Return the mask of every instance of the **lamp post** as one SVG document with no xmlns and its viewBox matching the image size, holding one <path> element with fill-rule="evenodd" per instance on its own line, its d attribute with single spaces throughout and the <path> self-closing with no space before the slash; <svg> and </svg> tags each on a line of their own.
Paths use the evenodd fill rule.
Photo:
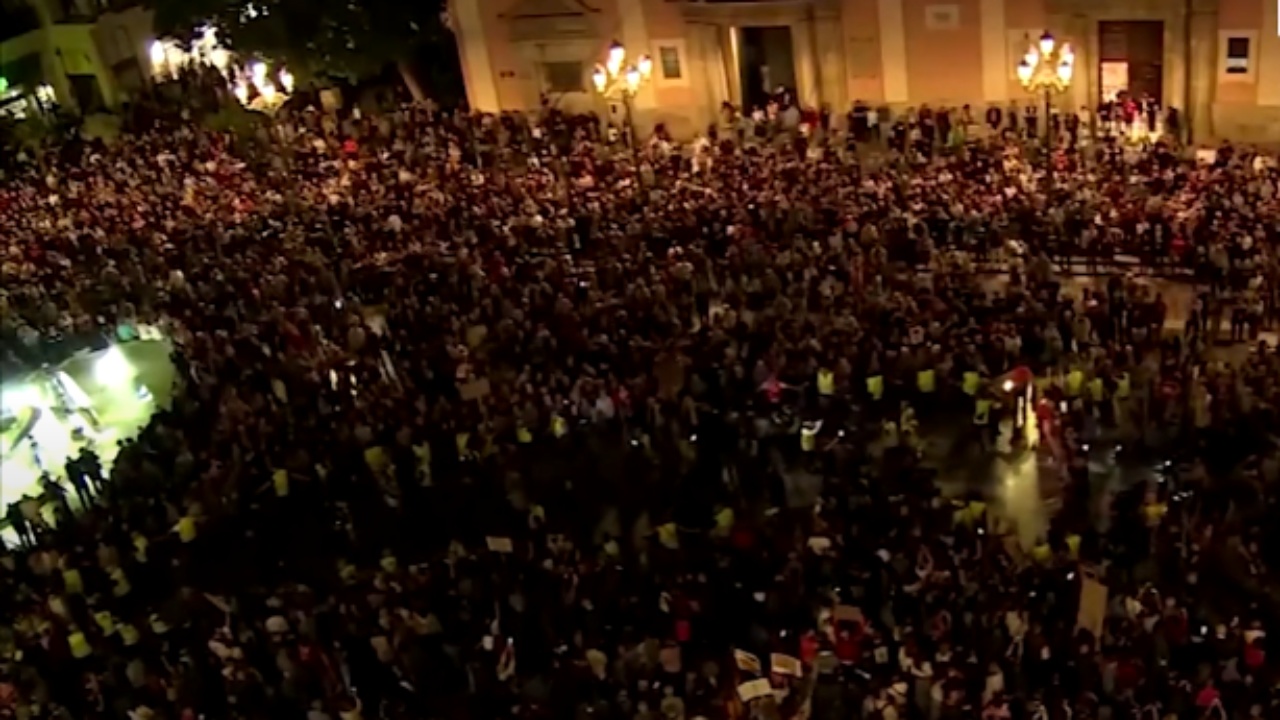
<svg viewBox="0 0 1280 720">
<path fill-rule="evenodd" d="M 625 132 L 628 146 L 635 152 L 636 148 L 636 141 L 632 107 L 632 102 L 640 87 L 651 77 L 653 66 L 651 58 L 646 54 L 641 54 L 633 63 L 629 63 L 626 49 L 616 41 L 611 44 L 603 63 L 597 63 L 592 75 L 593 86 L 598 94 L 610 101 L 620 101 L 624 109 Z"/>
<path fill-rule="evenodd" d="M 1069 43 L 1057 43 L 1051 34 L 1046 30 L 1035 44 L 1028 43 L 1028 49 L 1016 68 L 1017 78 L 1024 89 L 1029 93 L 1043 96 L 1046 145 L 1051 143 L 1051 116 L 1053 95 L 1065 92 L 1069 87 L 1073 78 L 1075 57 L 1074 52 Z"/>
</svg>

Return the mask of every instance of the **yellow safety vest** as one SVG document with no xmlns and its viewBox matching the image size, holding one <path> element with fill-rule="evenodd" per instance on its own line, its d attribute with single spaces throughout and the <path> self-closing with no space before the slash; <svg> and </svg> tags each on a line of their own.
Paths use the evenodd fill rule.
<svg viewBox="0 0 1280 720">
<path fill-rule="evenodd" d="M 105 636 L 111 635 L 115 631 L 114 621 L 110 613 L 106 611 L 98 611 L 94 613 L 94 618 Z"/>
<path fill-rule="evenodd" d="M 993 403 L 988 399 L 978 399 L 976 403 L 973 421 L 975 425 L 984 425 L 988 424 L 990 410 Z"/>
<path fill-rule="evenodd" d="M 1091 398 L 1095 402 L 1100 402 L 1104 396 L 1104 386 L 1102 378 L 1095 378 L 1090 380 L 1088 385 Z"/>
<path fill-rule="evenodd" d="M 675 549 L 679 547 L 677 529 L 675 523 L 666 523 L 658 527 L 657 531 L 659 542 L 665 547 L 669 549 Z"/>
<path fill-rule="evenodd" d="M 134 557 L 139 562 L 147 562 L 146 552 L 149 544 L 145 536 L 135 532 L 132 536 L 132 539 L 135 550 Z"/>
<path fill-rule="evenodd" d="M 1143 510 L 1149 527 L 1155 527 L 1161 522 L 1167 511 L 1167 506 L 1162 503 L 1152 503 L 1144 506 Z"/>
<path fill-rule="evenodd" d="M 73 568 L 62 571 L 64 584 L 64 588 L 67 595 L 74 595 L 83 593 L 83 586 L 82 577 L 78 569 Z"/>
<path fill-rule="evenodd" d="M 980 377 L 978 373 L 973 371 L 967 371 L 963 373 L 962 388 L 965 393 L 971 396 L 976 395 L 980 386 Z"/>
<path fill-rule="evenodd" d="M 384 555 L 380 561 L 380 565 L 385 572 L 392 573 L 396 573 L 398 566 L 398 560 L 392 555 Z"/>
<path fill-rule="evenodd" d="M 925 393 L 933 393 L 936 389 L 936 375 L 935 370 L 931 369 L 922 370 L 917 373 L 917 386 L 920 392 Z"/>
<path fill-rule="evenodd" d="M 140 635 L 137 629 L 132 625 L 128 623 L 122 623 L 118 628 L 122 642 L 126 646 L 131 646 L 136 644 L 140 640 Z"/>
<path fill-rule="evenodd" d="M 1121 373 L 1118 377 L 1116 383 L 1115 398 L 1120 399 L 1124 399 L 1128 397 L 1130 393 L 1130 379 L 1128 373 Z"/>
<path fill-rule="evenodd" d="M 517 427 L 516 434 L 517 442 L 521 444 L 529 444 L 532 440 L 532 436 L 530 432 L 524 425 Z"/>
<path fill-rule="evenodd" d="M 1052 559 L 1052 552 L 1047 544 L 1042 543 L 1035 546 L 1032 550 L 1032 556 L 1035 561 L 1042 564 L 1049 564 Z"/>
<path fill-rule="evenodd" d="M 469 445 L 471 434 L 467 432 L 460 432 L 455 435 L 455 442 L 457 451 L 460 458 L 467 458 L 470 454 Z"/>
<path fill-rule="evenodd" d="M 735 520 L 735 514 L 732 508 L 726 507 L 719 511 L 715 517 L 716 529 L 719 534 L 726 536 L 733 527 Z"/>
<path fill-rule="evenodd" d="M 380 446 L 375 446 L 364 451 L 363 456 L 369 469 L 376 474 L 383 472 L 390 463 L 385 450 Z"/>
<path fill-rule="evenodd" d="M 1069 557 L 1073 560 L 1078 560 L 1079 556 L 1079 550 L 1081 542 L 1081 536 L 1074 534 L 1067 536 L 1066 541 Z"/>
<path fill-rule="evenodd" d="M 825 396 L 830 396 L 834 394 L 835 388 L 834 372 L 824 368 L 818 370 L 817 377 L 817 388 L 820 395 Z"/>
<path fill-rule="evenodd" d="M 881 400 L 884 390 L 884 380 L 882 375 L 876 375 L 866 378 L 867 389 L 869 394 L 873 400 Z"/>
<path fill-rule="evenodd" d="M 93 653 L 85 634 L 77 629 L 68 635 L 68 643 L 71 653 L 74 658 L 81 659 L 85 658 Z"/>
<path fill-rule="evenodd" d="M 557 414 L 552 416 L 552 429 L 553 435 L 557 438 L 562 438 L 568 433 L 568 425 L 564 418 Z"/>
<path fill-rule="evenodd" d="M 289 484 L 288 471 L 279 469 L 273 472 L 272 481 L 275 493 L 277 497 L 286 497 L 289 493 Z"/>
<path fill-rule="evenodd" d="M 1084 376 L 1082 371 L 1074 369 L 1067 374 L 1066 388 L 1068 395 L 1074 397 L 1079 396 L 1084 382 Z"/>
<path fill-rule="evenodd" d="M 816 446 L 816 441 L 817 429 L 806 425 L 801 428 L 801 449 L 806 452 L 812 452 Z"/>
<path fill-rule="evenodd" d="M 885 441 L 888 446 L 895 446 L 899 444 L 898 429 L 897 424 L 892 421 L 887 420 L 882 424 Z"/>
<path fill-rule="evenodd" d="M 110 572 L 110 578 L 113 582 L 113 595 L 116 597 L 125 597 L 131 590 L 131 586 L 124 572 L 121 568 L 117 567 Z"/>
<path fill-rule="evenodd" d="M 190 516 L 184 516 L 178 522 L 177 527 L 177 531 L 180 541 L 184 543 L 190 543 L 197 537 L 197 530 L 195 520 Z"/>
</svg>

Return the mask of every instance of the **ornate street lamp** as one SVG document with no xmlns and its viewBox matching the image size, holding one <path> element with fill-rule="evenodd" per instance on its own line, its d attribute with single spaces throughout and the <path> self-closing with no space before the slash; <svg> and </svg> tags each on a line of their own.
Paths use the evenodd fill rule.
<svg viewBox="0 0 1280 720">
<path fill-rule="evenodd" d="M 653 64 L 651 58 L 646 54 L 640 55 L 634 63 L 628 64 L 628 53 L 622 45 L 615 41 L 611 45 L 603 62 L 596 65 L 592 75 L 593 87 L 598 94 L 611 101 L 620 101 L 624 108 L 627 139 L 628 144 L 634 151 L 636 142 L 632 106 L 634 98 L 640 88 L 652 76 Z"/>
<path fill-rule="evenodd" d="M 1075 54 L 1069 43 L 1058 43 L 1046 29 L 1036 44 L 1028 43 L 1028 49 L 1016 68 L 1017 79 L 1026 91 L 1043 97 L 1045 118 L 1044 118 L 1046 143 L 1051 136 L 1051 117 L 1053 96 L 1065 92 L 1070 86 L 1074 73 Z"/>
</svg>

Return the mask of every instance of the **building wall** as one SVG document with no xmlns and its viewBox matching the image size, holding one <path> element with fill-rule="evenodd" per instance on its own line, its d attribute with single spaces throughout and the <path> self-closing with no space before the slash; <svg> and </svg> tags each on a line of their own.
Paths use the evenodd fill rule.
<svg viewBox="0 0 1280 720">
<path fill-rule="evenodd" d="M 153 38 L 151 11 L 135 7 L 116 12 L 105 13 L 92 20 L 62 18 L 62 7 L 40 0 L 32 0 L 32 6 L 40 17 L 41 27 L 0 44 L 0 56 L 8 61 L 30 55 L 39 55 L 43 78 L 53 89 L 58 102 L 64 107 L 77 109 L 70 76 L 92 77 L 107 109 L 114 108 L 134 89 L 140 88 L 147 74 L 147 49 Z"/>
<path fill-rule="evenodd" d="M 854 100 L 897 107 L 1005 104 L 1031 100 L 1015 79 L 1014 67 L 1030 41 L 1047 29 L 1076 48 L 1077 75 L 1069 92 L 1055 101 L 1063 108 L 1095 107 L 1100 92 L 1098 22 L 1106 20 L 1158 20 L 1164 23 L 1163 91 L 1166 104 L 1181 108 L 1196 138 L 1280 142 L 1280 33 L 1277 0 L 1189 0 L 1159 0 L 766 0 L 755 2 L 681 2 L 669 0 L 475 0 L 477 21 L 458 29 L 472 104 L 479 109 L 533 109 L 546 88 L 541 63 L 577 57 L 587 75 L 615 38 L 634 52 L 650 52 L 658 66 L 662 51 L 678 54 L 682 76 L 676 79 L 656 78 L 636 97 L 636 113 L 645 123 L 664 122 L 685 134 L 716 120 L 720 103 L 741 101 L 737 65 L 737 28 L 759 25 L 792 27 L 798 95 L 805 103 L 828 105 L 840 115 Z M 585 16 L 591 32 L 572 41 L 512 39 L 512 18 L 575 13 Z M 554 101 L 564 108 L 608 110 L 584 79 L 583 92 L 555 94 Z M 1232 38 L 1249 40 L 1247 72 L 1227 72 L 1227 47 Z"/>
</svg>

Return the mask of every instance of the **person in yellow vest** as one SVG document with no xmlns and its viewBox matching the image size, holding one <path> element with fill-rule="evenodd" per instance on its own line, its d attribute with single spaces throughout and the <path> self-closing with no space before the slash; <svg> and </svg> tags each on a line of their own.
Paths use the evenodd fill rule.
<svg viewBox="0 0 1280 720">
<path fill-rule="evenodd" d="M 67 596 L 82 594 L 84 590 L 82 577 L 80 572 L 77 568 L 72 567 L 62 570 L 62 575 L 64 586 L 64 591 Z"/>
<path fill-rule="evenodd" d="M 1084 382 L 1084 374 L 1079 368 L 1074 368 L 1068 372 L 1066 379 L 1066 391 L 1068 396 L 1074 399 L 1080 396 Z"/>
<path fill-rule="evenodd" d="M 890 448 L 897 447 L 900 443 L 899 434 L 899 430 L 896 422 L 892 420 L 886 419 L 882 424 L 882 436 L 885 448 Z"/>
<path fill-rule="evenodd" d="M 1128 398 L 1131 392 L 1131 383 L 1129 374 L 1126 372 L 1121 372 L 1116 378 L 1116 385 L 1113 397 L 1117 400 L 1124 400 Z"/>
<path fill-rule="evenodd" d="M 553 436 L 557 439 L 565 437 L 568 432 L 568 423 L 560 414 L 554 414 L 552 417 L 551 427 Z"/>
<path fill-rule="evenodd" d="M 188 514 L 180 518 L 174 529 L 180 541 L 185 544 L 193 542 L 197 536 L 197 524 L 195 519 L 192 515 Z"/>
<path fill-rule="evenodd" d="M 117 566 L 110 571 L 109 577 L 113 584 L 112 595 L 118 598 L 127 596 L 131 590 L 131 586 L 123 569 Z"/>
<path fill-rule="evenodd" d="M 276 497 L 285 497 L 289 495 L 289 475 L 287 471 L 283 469 L 277 469 L 272 474 L 272 484 Z"/>
<path fill-rule="evenodd" d="M 1069 558 L 1073 561 L 1078 561 L 1081 542 L 1081 537 L 1077 534 L 1071 534 L 1067 536 L 1065 541 Z"/>
<path fill-rule="evenodd" d="M 817 373 L 817 386 L 818 394 L 823 397 L 830 397 L 834 395 L 835 391 L 835 379 L 834 372 L 826 368 L 820 368 Z"/>
<path fill-rule="evenodd" d="M 117 629 L 119 633 L 122 642 L 127 648 L 137 644 L 140 639 L 140 634 L 136 627 L 129 623 L 120 623 Z"/>
<path fill-rule="evenodd" d="M 532 435 L 528 428 L 522 424 L 517 426 L 516 431 L 516 437 L 517 443 L 523 445 L 530 444 L 532 441 Z"/>
<path fill-rule="evenodd" d="M 979 389 L 981 384 L 981 379 L 979 373 L 975 371 L 964 371 L 962 378 L 962 389 L 964 393 L 972 397 L 977 395 Z"/>
<path fill-rule="evenodd" d="M 1103 402 L 1105 395 L 1104 380 L 1100 377 L 1093 377 L 1088 383 L 1088 388 L 1090 400 L 1096 404 Z"/>
<path fill-rule="evenodd" d="M 926 368 L 917 372 L 917 388 L 921 394 L 930 395 L 936 391 L 936 371 L 932 368 Z"/>
<path fill-rule="evenodd" d="M 72 656 L 77 659 L 83 659 L 89 657 L 92 653 L 92 648 L 84 632 L 77 626 L 73 625 L 67 638 L 68 646 Z"/>
<path fill-rule="evenodd" d="M 882 375 L 877 374 L 868 377 L 866 381 L 868 394 L 873 401 L 878 401 L 883 398 L 884 390 L 884 379 Z"/>
<path fill-rule="evenodd" d="M 801 450 L 805 452 L 812 452 L 816 449 L 817 441 L 817 437 L 820 427 L 820 423 L 814 423 L 806 422 L 801 424 L 800 435 L 800 440 Z"/>
</svg>

